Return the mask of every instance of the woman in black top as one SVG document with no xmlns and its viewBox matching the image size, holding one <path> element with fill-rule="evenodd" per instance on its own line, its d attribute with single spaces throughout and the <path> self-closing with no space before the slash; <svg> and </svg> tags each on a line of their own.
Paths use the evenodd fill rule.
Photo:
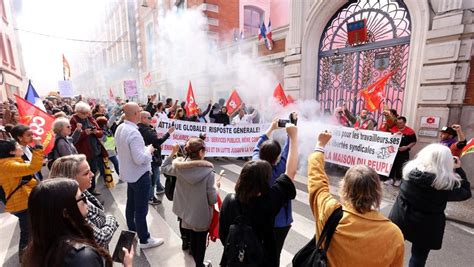
<svg viewBox="0 0 474 267">
<path fill-rule="evenodd" d="M 85 219 L 88 209 L 87 203 L 85 199 L 81 194 L 78 183 L 73 180 L 65 178 L 59 178 L 55 179 L 49 179 L 41 183 L 32 190 L 28 202 L 29 206 L 30 234 L 30 242 L 27 247 L 23 259 L 23 266 L 27 267 L 32 266 L 65 266 L 69 267 L 82 266 L 95 267 L 112 266 L 112 259 L 106 250 L 97 245 L 94 239 L 92 228 L 86 223 Z M 125 255 L 124 266 L 132 266 L 133 252 L 129 253 L 124 249 Z"/>
<path fill-rule="evenodd" d="M 424 266 L 431 249 L 437 250 L 441 249 L 445 226 L 446 217 L 444 211 L 448 201 L 460 201 L 465 200 L 471 197 L 470 185 L 462 168 L 459 158 L 453 157 L 449 148 L 440 144 L 430 144 L 421 150 L 414 159 L 406 164 L 403 170 L 403 178 L 405 181 L 401 185 L 400 191 L 390 213 L 389 217 L 402 231 L 405 239 L 412 243 L 411 255 L 409 266 Z"/>
<path fill-rule="evenodd" d="M 288 135 L 290 140 L 289 153 L 287 162 L 286 173 L 280 176 L 270 188 L 269 183 L 272 173 L 272 167 L 268 162 L 259 160 L 247 162 L 244 166 L 236 184 L 235 189 L 236 193 L 227 195 L 223 202 L 221 209 L 219 221 L 219 231 L 220 239 L 224 246 L 224 251 L 221 262 L 221 266 L 229 266 L 229 255 L 226 255 L 226 247 L 228 239 L 229 229 L 237 217 L 243 213 L 250 224 L 254 233 L 263 246 L 263 258 L 266 261 L 260 266 L 278 266 L 277 259 L 274 233 L 273 229 L 274 221 L 276 215 L 285 203 L 296 197 L 296 191 L 293 181 L 296 174 L 298 153 L 297 150 L 297 130 L 296 126 L 288 124 L 287 129 Z"/>
</svg>

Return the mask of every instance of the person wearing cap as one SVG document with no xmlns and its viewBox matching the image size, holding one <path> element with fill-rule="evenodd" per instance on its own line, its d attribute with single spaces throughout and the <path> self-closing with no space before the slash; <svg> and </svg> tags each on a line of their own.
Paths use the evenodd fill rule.
<svg viewBox="0 0 474 267">
<path fill-rule="evenodd" d="M 464 134 L 460 125 L 454 123 L 451 127 L 447 126 L 443 127 L 440 132 L 440 143 L 450 148 L 452 155 L 455 156 L 459 157 L 461 154 L 462 150 L 467 144 L 467 142 Z"/>
</svg>

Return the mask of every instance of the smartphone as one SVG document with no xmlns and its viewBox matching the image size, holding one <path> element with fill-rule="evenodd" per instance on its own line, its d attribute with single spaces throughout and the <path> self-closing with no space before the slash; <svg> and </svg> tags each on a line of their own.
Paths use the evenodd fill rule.
<svg viewBox="0 0 474 267">
<path fill-rule="evenodd" d="M 286 124 L 290 123 L 290 120 L 283 119 L 279 119 L 278 122 L 278 126 L 279 128 L 283 128 L 286 127 Z"/>
<path fill-rule="evenodd" d="M 138 237 L 136 232 L 124 230 L 121 233 L 112 257 L 113 261 L 121 263 L 123 263 L 125 252 L 121 249 L 124 247 L 130 251 L 132 247 L 136 248 L 138 241 Z"/>
</svg>

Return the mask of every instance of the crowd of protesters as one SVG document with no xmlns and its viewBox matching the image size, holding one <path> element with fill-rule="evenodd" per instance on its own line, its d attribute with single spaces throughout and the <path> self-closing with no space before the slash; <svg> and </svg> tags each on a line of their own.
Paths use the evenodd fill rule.
<svg viewBox="0 0 474 267">
<path fill-rule="evenodd" d="M 171 154 L 163 159 L 160 148 L 175 130 L 173 126 L 160 138 L 153 127 L 154 121 L 170 119 L 238 125 L 258 121 L 258 112 L 242 105 L 236 114 L 229 114 L 223 103 L 208 103 L 205 109 L 191 115 L 186 113 L 186 103 L 169 98 L 162 103 L 152 94 L 145 105 L 118 99 L 112 103 L 101 103 L 80 99 L 53 99 L 44 101 L 46 111 L 56 117 L 53 126 L 55 137 L 53 150 L 44 158 L 44 148 L 28 126 L 19 123 L 20 119 L 13 103 L 4 103 L 0 147 L 0 183 L 4 193 L 5 211 L 18 217 L 20 226 L 19 255 L 23 266 L 113 266 L 109 244 L 119 226 L 115 217 L 107 213 L 96 186 L 96 177 L 102 177 L 105 184 L 113 183 L 107 174 L 111 162 L 121 181 L 126 183 L 126 222 L 128 230 L 136 232 L 142 249 L 157 247 L 164 243 L 164 239 L 150 236 L 147 222 L 148 206 L 162 203 L 157 196 L 167 190 L 159 178 L 162 173 L 175 181 L 171 194 L 174 214 L 179 218 L 183 250 L 188 250 L 197 266 L 210 266 L 210 262 L 205 261 L 206 243 L 214 217 L 213 206 L 219 200 L 220 175 L 215 173 L 213 164 L 206 160 L 206 137 L 188 139 L 184 146 L 173 144 Z M 342 180 L 338 200 L 330 194 L 324 159 L 325 146 L 331 140 L 331 133 L 326 131 L 318 134 L 314 151 L 308 158 L 308 184 L 309 202 L 316 224 L 316 237 L 321 235 L 326 224 L 336 213 L 340 215 L 327 257 L 328 266 L 402 266 L 404 261 L 404 239 L 412 243 L 410 266 L 424 266 L 431 249 L 441 249 L 445 222 L 444 210 L 448 201 L 461 201 L 471 197 L 470 185 L 458 157 L 467 142 L 461 126 L 456 124 L 442 128 L 440 144 L 433 144 L 422 149 L 410 162 L 410 151 L 417 141 L 415 132 L 406 125 L 407 120 L 392 109 L 384 109 L 381 126 L 366 109 L 354 116 L 345 106 L 335 109 L 336 124 L 363 130 L 377 130 L 403 135 L 388 182 L 400 187 L 400 191 L 388 219 L 379 212 L 383 190 L 379 175 L 368 166 L 358 165 L 348 168 Z M 279 266 L 281 252 L 292 224 L 292 201 L 296 196 L 295 178 L 298 166 L 298 127 L 292 122 L 278 128 L 278 120 L 274 120 L 256 143 L 251 160 L 245 163 L 237 180 L 234 193 L 230 192 L 224 199 L 218 219 L 219 237 L 224 248 L 220 265 Z M 134 254 L 133 248 L 124 250 L 123 266 L 132 266 Z M 281 127 L 287 133 L 283 147 L 271 135 Z M 41 172 L 44 163 L 50 170 L 48 177 L 43 179 Z"/>
</svg>

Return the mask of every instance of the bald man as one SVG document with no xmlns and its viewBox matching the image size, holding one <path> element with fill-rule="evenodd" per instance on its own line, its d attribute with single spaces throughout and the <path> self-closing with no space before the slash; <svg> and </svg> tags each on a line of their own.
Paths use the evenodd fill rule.
<svg viewBox="0 0 474 267">
<path fill-rule="evenodd" d="M 140 108 L 138 104 L 133 102 L 129 102 L 123 106 L 124 116 L 124 123 L 118 126 L 115 135 L 117 154 L 121 163 L 119 167 L 120 169 L 120 179 L 124 180 L 127 184 L 126 220 L 129 230 L 137 232 L 140 240 L 140 247 L 144 249 L 159 246 L 164 243 L 164 239 L 151 237 L 148 230 L 146 218 L 148 211 L 148 196 L 151 185 L 151 178 L 150 178 L 152 155 L 155 150 L 152 145 L 146 147 L 137 125 L 140 119 Z"/>
<path fill-rule="evenodd" d="M 161 146 L 170 136 L 174 131 L 174 127 L 170 127 L 167 133 L 160 138 L 156 135 L 158 134 L 151 124 L 152 118 L 151 114 L 147 111 L 141 111 L 140 122 L 138 125 L 138 129 L 142 136 L 146 145 L 153 145 L 155 151 L 153 155 L 153 159 L 151 165 L 151 174 L 152 172 L 151 186 L 149 196 L 149 204 L 154 205 L 161 204 L 161 200 L 155 196 L 155 187 L 158 194 L 162 194 L 166 191 L 160 181 L 160 167 L 162 163 L 161 152 Z"/>
</svg>

